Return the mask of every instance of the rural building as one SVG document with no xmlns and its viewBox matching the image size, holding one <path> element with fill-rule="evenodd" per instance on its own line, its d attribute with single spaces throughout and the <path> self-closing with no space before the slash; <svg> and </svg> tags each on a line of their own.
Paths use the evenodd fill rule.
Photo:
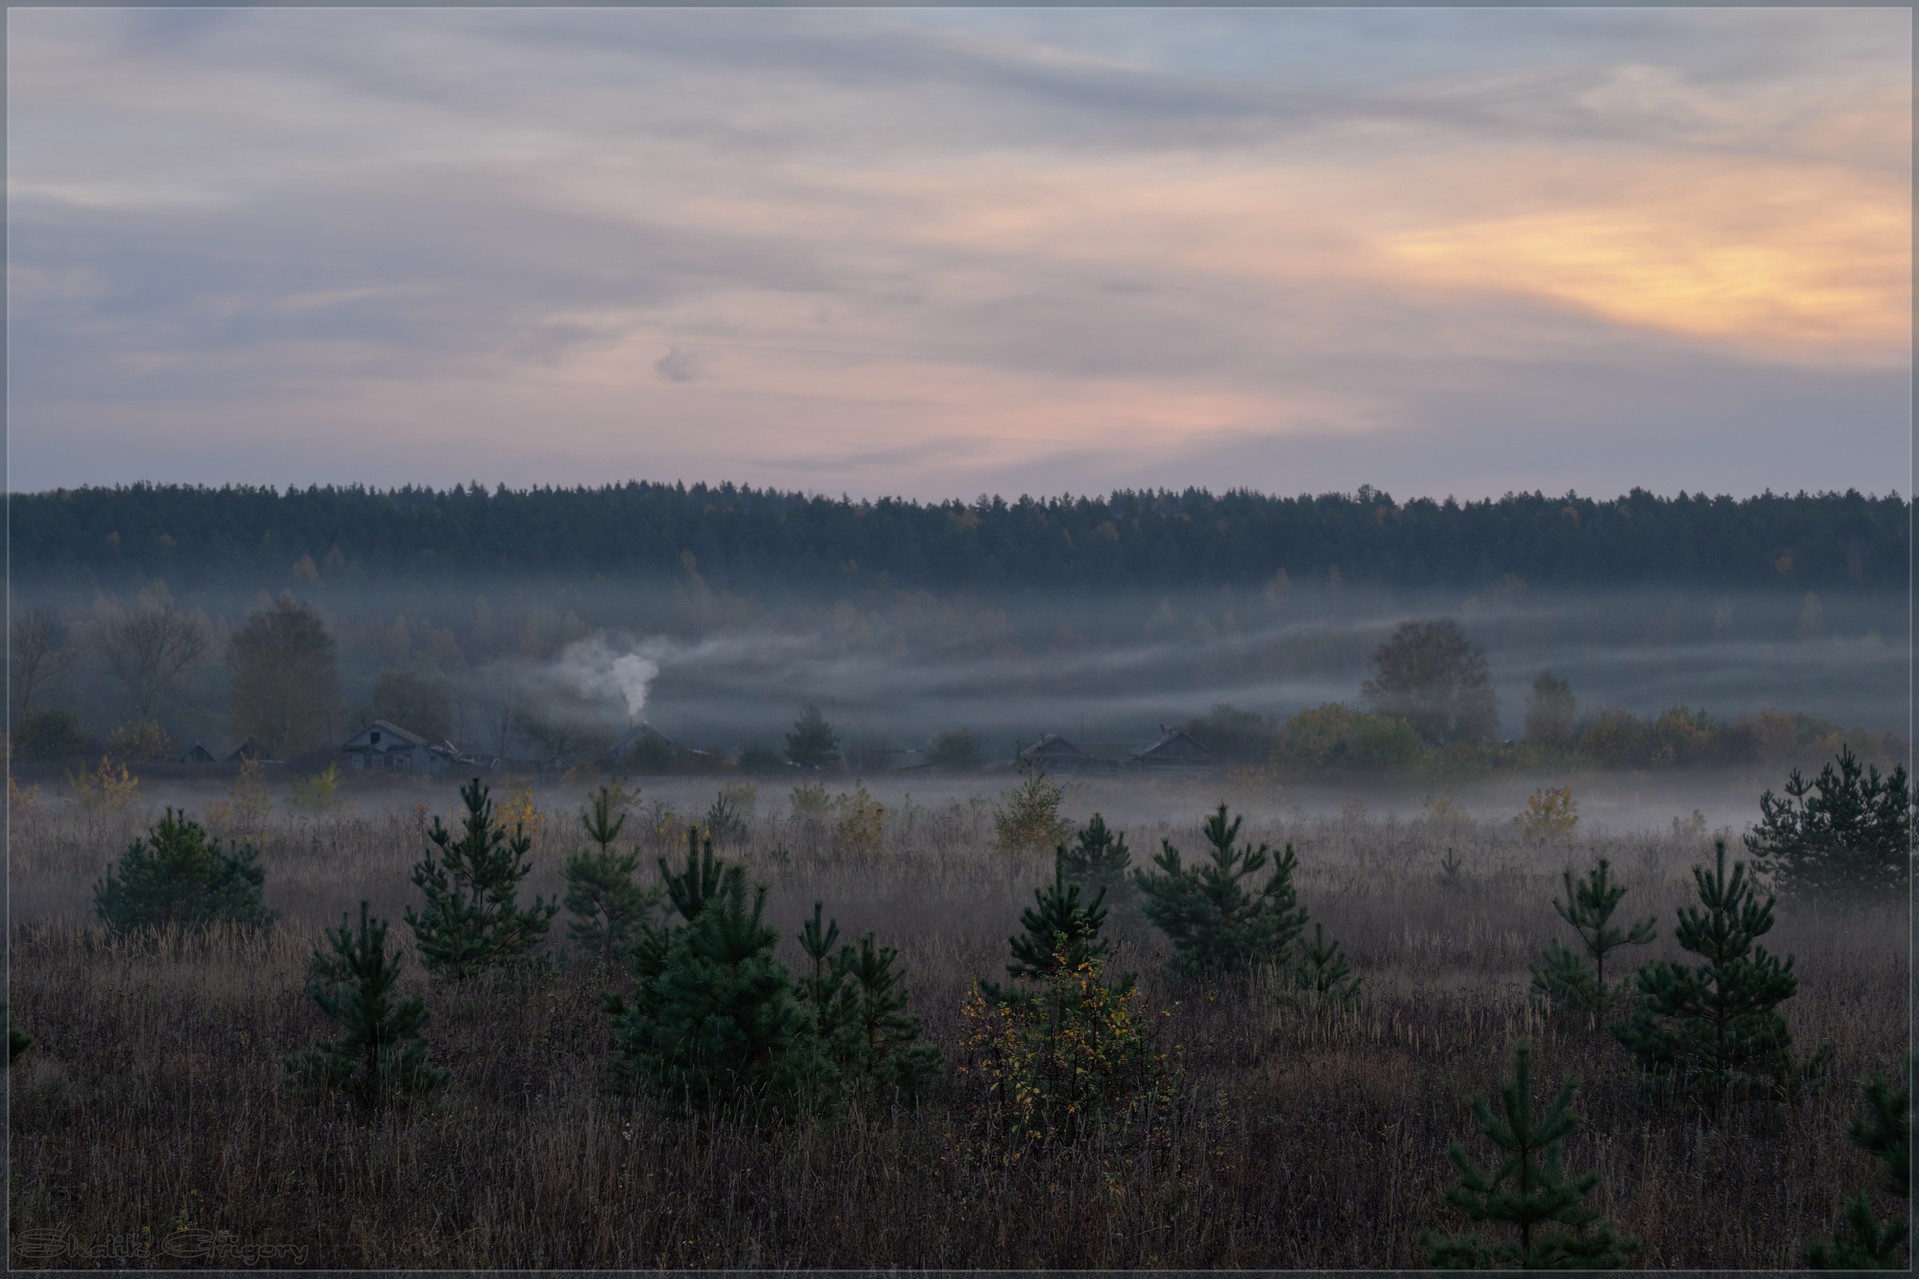
<svg viewBox="0 0 1919 1279">
<path fill-rule="evenodd" d="M 683 761 L 693 766 L 693 771 L 703 771 L 718 761 L 714 753 L 682 745 L 650 725 L 644 723 L 629 729 L 617 739 L 601 759 L 602 767 L 615 772 L 627 770 L 664 772 L 673 770 L 675 764 Z"/>
<path fill-rule="evenodd" d="M 1184 730 L 1168 729 L 1163 725 L 1158 736 L 1132 749 L 1123 762 L 1124 766 L 1151 772 L 1199 771 L 1211 768 L 1216 762 L 1211 752 Z"/>
<path fill-rule="evenodd" d="M 1018 761 L 1042 772 L 1078 772 L 1086 765 L 1088 758 L 1076 745 L 1059 734 L 1048 733 L 1018 750 Z"/>
<path fill-rule="evenodd" d="M 339 749 L 349 768 L 357 770 L 414 773 L 433 775 L 445 773 L 455 764 L 466 762 L 449 743 L 429 743 L 423 738 L 387 721 L 375 720 L 348 739 Z"/>
<path fill-rule="evenodd" d="M 174 761 L 183 764 L 212 764 L 217 762 L 214 754 L 202 744 L 196 741 Z"/>
</svg>

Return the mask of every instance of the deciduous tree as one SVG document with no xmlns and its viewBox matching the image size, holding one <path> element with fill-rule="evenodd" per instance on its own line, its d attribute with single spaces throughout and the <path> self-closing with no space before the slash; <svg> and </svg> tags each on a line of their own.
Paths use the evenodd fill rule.
<svg viewBox="0 0 1919 1279">
<path fill-rule="evenodd" d="M 1440 742 L 1491 742 L 1498 733 L 1498 706 L 1484 656 L 1450 618 L 1404 621 L 1372 656 L 1373 675 L 1362 686 L 1362 694 L 1379 714 L 1404 719 L 1429 740 Z"/>
<path fill-rule="evenodd" d="M 306 604 L 284 595 L 267 608 L 251 614 L 228 643 L 227 662 L 231 678 L 231 719 L 234 732 L 270 757 L 288 758 L 326 744 L 333 711 L 336 678 L 335 645 L 320 617 Z"/>
</svg>

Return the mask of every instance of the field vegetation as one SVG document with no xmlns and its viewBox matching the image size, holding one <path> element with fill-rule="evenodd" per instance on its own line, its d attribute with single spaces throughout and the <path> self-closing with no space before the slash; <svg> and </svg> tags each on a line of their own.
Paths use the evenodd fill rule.
<svg viewBox="0 0 1919 1279">
<path fill-rule="evenodd" d="M 820 980 L 829 946 L 816 901 L 848 940 L 872 933 L 906 994 L 893 1016 L 939 1054 L 916 1094 L 862 1087 L 831 1108 L 699 1105 L 688 1093 L 619 1084 L 609 992 L 633 1000 L 636 976 L 604 958 L 605 929 L 552 927 L 533 958 L 462 977 L 430 969 L 402 918 L 426 904 L 412 873 L 464 811 L 451 784 L 355 791 L 325 810 L 208 794 L 168 797 L 228 847 L 254 846 L 273 923 L 113 931 L 95 919 L 94 886 L 161 815 L 152 794 L 115 806 L 29 797 L 12 808 L 11 1018 L 33 1041 L 11 1069 L 11 1262 L 17 1266 L 302 1265 L 308 1267 L 1074 1267 L 1421 1268 L 1428 1241 L 1469 1231 L 1449 1147 L 1489 1148 L 1468 1098 L 1507 1088 L 1521 1039 L 1541 1114 L 1574 1074 L 1576 1121 L 1553 1136 L 1585 1211 L 1636 1244 L 1634 1268 L 1796 1268 L 1810 1240 L 1846 1235 L 1846 1212 L 1906 1219 L 1872 1152 L 1847 1137 L 1867 1076 L 1898 1077 L 1909 1034 L 1909 928 L 1904 896 L 1781 899 L 1765 948 L 1793 960 L 1797 992 L 1776 1005 L 1804 1071 L 1711 1102 L 1646 1084 L 1637 1062 L 1582 1001 L 1542 999 L 1529 970 L 1571 937 L 1561 904 L 1604 857 L 1622 926 L 1655 919 L 1653 940 L 1614 952 L 1604 980 L 1614 1000 L 1636 964 L 1695 961 L 1675 940 L 1675 912 L 1701 901 L 1692 868 L 1715 862 L 1707 820 L 1672 820 L 1645 797 L 1588 798 L 1586 821 L 1536 830 L 1515 796 L 1435 801 L 1398 815 L 1234 793 L 1240 844 L 1292 850 L 1302 961 L 1341 972 L 1316 992 L 1276 965 L 1193 977 L 1111 865 L 1121 836 L 1141 870 L 1171 841 L 1196 866 L 1219 839 L 1219 780 L 1067 783 L 1060 812 L 1076 833 L 1066 862 L 1105 888 L 1100 948 L 1027 968 L 1021 999 L 993 1001 L 980 983 L 1006 981 L 1023 915 L 1043 915 L 1061 864 L 1030 840 L 1002 838 L 1008 783 L 789 787 L 683 779 L 614 798 L 589 830 L 583 789 L 494 787 L 529 831 L 519 902 L 570 900 L 562 869 L 583 855 L 607 875 L 635 851 L 642 891 L 685 859 L 689 830 L 718 808 L 729 824 L 716 856 L 765 891 L 763 916 L 785 969 Z M 426 1012 L 413 1022 L 438 1083 L 369 1107 L 370 1092 L 313 1088 L 342 1024 L 309 994 L 316 952 L 335 954 L 331 987 L 358 962 Z M 1759 819 L 1757 793 L 1705 806 Z M 363 902 L 392 932 L 348 931 Z"/>
</svg>

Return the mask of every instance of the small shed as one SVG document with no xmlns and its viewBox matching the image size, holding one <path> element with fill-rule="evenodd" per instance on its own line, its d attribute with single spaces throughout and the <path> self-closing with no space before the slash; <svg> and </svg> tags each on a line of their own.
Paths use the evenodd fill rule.
<svg viewBox="0 0 1919 1279">
<path fill-rule="evenodd" d="M 1169 729 L 1162 725 L 1158 736 L 1133 748 L 1125 760 L 1126 766 L 1147 771 L 1200 771 L 1213 767 L 1216 761 L 1211 751 L 1184 730 Z"/>
</svg>

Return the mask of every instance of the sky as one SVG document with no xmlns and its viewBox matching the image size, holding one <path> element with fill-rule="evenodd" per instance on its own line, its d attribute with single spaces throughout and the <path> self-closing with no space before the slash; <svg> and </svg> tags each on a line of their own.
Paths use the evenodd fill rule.
<svg viewBox="0 0 1919 1279">
<path fill-rule="evenodd" d="M 1472 498 L 1519 492 L 1911 490 L 1911 13 L 1892 9 L 1466 9 L 8 10 L 8 489 L 154 482 L 589 485 L 640 478 L 925 499 L 1191 486 Z"/>
</svg>

